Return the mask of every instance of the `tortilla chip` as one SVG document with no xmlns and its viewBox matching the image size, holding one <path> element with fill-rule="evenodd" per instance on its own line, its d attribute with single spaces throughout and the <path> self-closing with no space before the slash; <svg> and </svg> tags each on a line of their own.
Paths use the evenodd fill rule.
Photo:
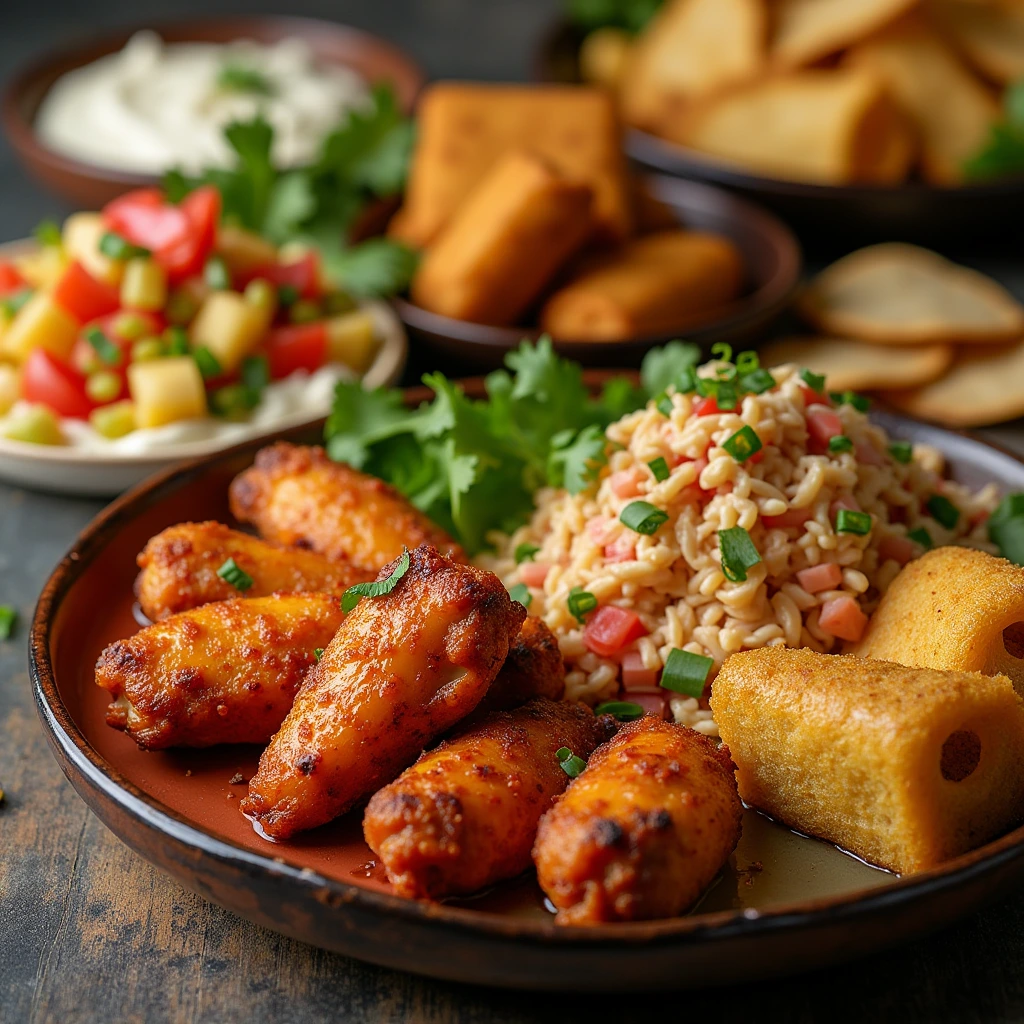
<svg viewBox="0 0 1024 1024">
<path fill-rule="evenodd" d="M 810 70 L 784 75 L 738 88 L 661 127 L 668 138 L 762 175 L 829 184 L 843 184 L 855 182 L 892 183 L 904 180 L 912 158 L 913 140 L 905 120 L 890 99 L 880 78 L 868 72 L 852 70 Z"/>
<path fill-rule="evenodd" d="M 931 0 L 930 6 L 940 26 L 945 29 L 950 42 L 982 73 L 996 82 L 1008 85 L 1024 77 L 1024 3 L 982 4 L 968 0 Z"/>
<path fill-rule="evenodd" d="M 885 392 L 882 397 L 893 406 L 913 416 L 956 428 L 979 427 L 1015 419 L 1024 415 L 1024 342 L 1008 346 L 988 346 L 960 349 L 950 369 L 936 381 L 916 390 Z"/>
<path fill-rule="evenodd" d="M 963 165 L 985 145 L 992 124 L 1000 115 L 999 106 L 994 96 L 970 71 L 935 31 L 921 21 L 908 19 L 850 51 L 844 59 L 845 65 L 869 69 L 881 76 L 895 99 L 915 124 L 921 143 L 921 169 L 926 180 L 939 184 L 955 184 L 963 181 Z"/>
<path fill-rule="evenodd" d="M 778 67 L 793 68 L 815 62 L 860 41 L 914 7 L 919 0 L 777 0 L 773 7 L 773 36 L 771 46 L 771 59 Z"/>
<path fill-rule="evenodd" d="M 669 0 L 636 42 L 624 75 L 621 94 L 623 115 L 626 121 L 642 128 L 656 129 L 660 123 L 694 101 L 730 85 L 752 78 L 764 68 L 766 57 L 767 15 L 763 0 Z"/>
<path fill-rule="evenodd" d="M 828 389 L 839 391 L 859 391 L 883 388 L 913 388 L 929 383 L 939 377 L 950 365 L 954 357 L 954 348 L 948 345 L 880 346 L 845 338 L 808 337 L 787 339 L 771 343 L 760 349 L 761 364 L 770 367 L 794 362 L 826 377 Z"/>
<path fill-rule="evenodd" d="M 813 280 L 798 301 L 799 312 L 818 329 L 832 335 L 880 344 L 995 343 L 1014 341 L 1024 335 L 1024 307 L 999 284 L 979 272 L 961 267 L 926 249 L 899 243 L 889 243 L 861 249 L 831 265 Z"/>
</svg>

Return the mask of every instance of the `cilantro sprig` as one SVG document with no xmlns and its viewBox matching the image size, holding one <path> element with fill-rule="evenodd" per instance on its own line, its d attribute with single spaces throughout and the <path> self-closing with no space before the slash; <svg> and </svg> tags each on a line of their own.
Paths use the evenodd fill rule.
<svg viewBox="0 0 1024 1024">
<path fill-rule="evenodd" d="M 987 138 L 981 149 L 963 164 L 964 175 L 970 180 L 986 180 L 1024 173 L 1024 81 L 1018 81 L 1007 88 L 1003 100 L 1003 119 L 992 124 Z"/>
</svg>

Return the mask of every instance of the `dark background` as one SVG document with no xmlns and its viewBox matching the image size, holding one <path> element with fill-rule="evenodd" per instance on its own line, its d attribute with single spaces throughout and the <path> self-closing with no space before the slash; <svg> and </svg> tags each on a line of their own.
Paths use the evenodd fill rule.
<svg viewBox="0 0 1024 1024">
<path fill-rule="evenodd" d="M 18 604 L 22 623 L 14 641 L 0 645 L 0 782 L 8 796 L 0 811 L 0 1022 L 45 1021 L 234 1021 L 501 1022 L 559 1024 L 611 1020 L 641 1024 L 690 1018 L 749 1024 L 761 1021 L 821 1021 L 978 1022 L 1024 1020 L 1024 895 L 1016 896 L 924 941 L 834 970 L 709 993 L 589 997 L 497 992 L 426 980 L 357 963 L 266 932 L 194 896 L 132 854 L 100 825 L 65 782 L 47 749 L 32 708 L 25 654 L 26 625 L 38 590 L 76 533 L 100 507 L 98 502 L 40 496 L 0 485 L 0 601 Z M 384 35 L 416 56 L 430 76 L 519 79 L 529 76 L 532 48 L 558 8 L 557 0 L 355 0 L 298 4 L 191 0 L 77 0 L 0 0 L 0 78 L 50 45 L 70 42 L 105 28 L 201 13 L 293 13 L 330 17 Z M 40 219 L 68 212 L 28 181 L 0 139 L 0 239 L 24 237 Z M 1023 282 L 1020 262 L 997 260 L 989 266 L 1010 286 Z"/>
</svg>

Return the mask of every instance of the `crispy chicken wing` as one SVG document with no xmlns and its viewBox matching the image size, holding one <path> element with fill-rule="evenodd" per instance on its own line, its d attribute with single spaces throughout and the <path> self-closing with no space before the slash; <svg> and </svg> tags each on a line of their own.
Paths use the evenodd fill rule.
<svg viewBox="0 0 1024 1024">
<path fill-rule="evenodd" d="M 583 924 L 671 917 L 691 906 L 719 872 L 739 840 L 742 809 L 728 750 L 690 729 L 648 715 L 623 727 L 615 737 L 592 753 L 587 767 L 542 819 L 533 851 L 540 885 L 558 909 L 558 924 Z"/>
<path fill-rule="evenodd" d="M 543 621 L 536 617 L 527 617 L 519 634 L 511 645 L 507 659 L 475 712 L 477 716 L 488 712 L 515 708 L 535 697 L 546 697 L 552 700 L 561 700 L 564 694 L 565 682 L 564 662 L 555 636 Z"/>
<path fill-rule="evenodd" d="M 371 579 L 373 574 L 356 568 L 351 563 L 331 560 L 315 552 L 294 548 L 281 548 L 213 521 L 197 523 L 185 523 L 168 528 L 152 538 L 137 559 L 141 571 L 136 582 L 136 593 L 143 611 L 153 622 L 211 602 L 243 596 L 250 598 L 268 596 L 273 593 L 342 592 L 354 583 Z M 253 580 L 252 586 L 241 593 L 230 583 L 218 575 L 218 570 L 230 559 Z"/>
<path fill-rule="evenodd" d="M 287 713 L 305 673 L 315 661 L 315 649 L 327 646 L 344 618 L 336 595 L 302 594 L 215 602 L 151 625 L 130 638 L 114 642 L 101 653 L 96 666 L 96 683 L 109 691 L 114 699 L 107 712 L 108 725 L 125 730 L 143 749 L 161 749 L 173 746 L 209 746 L 222 743 L 268 743 Z"/>
<path fill-rule="evenodd" d="M 278 442 L 258 452 L 253 466 L 236 477 L 230 488 L 231 511 L 239 521 L 252 523 L 266 540 L 282 545 L 305 547 L 334 559 L 346 558 L 374 573 L 404 550 L 427 542 L 455 560 L 464 560 L 464 554 L 456 543 L 386 483 L 329 459 L 321 447 L 304 447 Z"/>
<path fill-rule="evenodd" d="M 471 712 L 484 696 L 522 625 L 525 610 L 510 599 L 499 579 L 489 572 L 449 560 L 426 544 L 410 553 L 409 568 L 388 595 L 363 599 L 348 616 L 316 667 L 308 674 L 282 727 L 263 754 L 241 809 L 271 838 L 285 838 L 328 821 L 393 778 L 433 739 Z M 381 569 L 378 580 L 388 579 L 398 562 Z"/>
<path fill-rule="evenodd" d="M 394 889 L 402 896 L 437 899 L 471 892 L 528 869 L 539 817 L 570 781 L 555 755 L 565 745 L 585 758 L 606 735 L 605 726 L 584 706 L 539 697 L 513 711 L 498 711 L 465 725 L 371 798 L 362 823 L 367 843 L 382 860 Z"/>
</svg>

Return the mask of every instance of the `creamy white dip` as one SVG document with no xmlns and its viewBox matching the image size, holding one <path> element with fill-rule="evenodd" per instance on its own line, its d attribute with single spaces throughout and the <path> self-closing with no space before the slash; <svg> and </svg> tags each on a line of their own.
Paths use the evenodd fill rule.
<svg viewBox="0 0 1024 1024">
<path fill-rule="evenodd" d="M 300 39 L 286 39 L 269 46 L 242 40 L 228 44 L 196 43 L 165 43 L 155 34 L 146 30 L 133 36 L 124 49 L 63 75 L 46 94 L 34 124 L 40 140 L 52 149 L 79 160 L 125 170 L 158 174 L 176 166 L 193 174 L 208 166 L 232 166 L 235 156 L 223 138 L 223 127 L 231 121 L 250 119 L 261 112 L 274 128 L 273 159 L 278 167 L 306 164 L 314 158 L 322 138 L 337 125 L 345 111 L 366 104 L 369 95 L 365 81 L 353 69 L 317 64 L 308 46 Z M 224 87 L 221 83 L 225 67 L 257 73 L 270 89 L 267 94 Z"/>
</svg>

